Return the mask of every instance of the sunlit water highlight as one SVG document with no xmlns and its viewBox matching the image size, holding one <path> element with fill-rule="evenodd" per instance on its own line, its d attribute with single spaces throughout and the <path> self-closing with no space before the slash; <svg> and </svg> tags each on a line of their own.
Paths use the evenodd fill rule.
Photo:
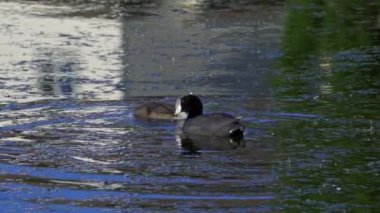
<svg viewBox="0 0 380 213">
<path fill-rule="evenodd" d="M 379 176 L 380 172 L 379 143 L 379 83 L 378 72 L 379 60 L 378 31 L 372 29 L 373 17 L 370 12 L 367 19 L 358 9 L 369 10 L 377 5 L 357 7 L 358 13 L 336 11 L 340 16 L 348 18 L 355 15 L 367 29 L 368 35 L 361 35 L 358 44 L 344 36 L 336 36 L 334 29 L 345 30 L 323 6 L 311 4 L 307 6 L 280 2 L 235 3 L 207 1 L 162 1 L 155 3 L 122 6 L 91 4 L 49 4 L 0 2 L 0 172 L 0 205 L 8 212 L 41 212 L 52 211 L 75 212 L 116 211 L 140 212 L 175 211 L 182 212 L 205 211 L 209 212 L 342 211 L 376 210 L 379 206 Z M 147 101 L 156 100 L 174 104 L 176 98 L 189 92 L 199 94 L 204 102 L 206 112 L 224 111 L 240 116 L 247 129 L 244 142 L 234 143 L 226 139 L 213 139 L 185 141 L 178 137 L 176 121 L 139 121 L 132 116 L 134 107 Z M 330 18 L 323 30 L 313 28 L 313 20 L 325 16 Z M 352 33 L 363 32 L 352 26 Z"/>
</svg>

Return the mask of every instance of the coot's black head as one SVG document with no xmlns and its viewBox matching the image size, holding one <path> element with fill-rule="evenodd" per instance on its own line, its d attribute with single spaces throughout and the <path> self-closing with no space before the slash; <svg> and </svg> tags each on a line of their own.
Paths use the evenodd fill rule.
<svg viewBox="0 0 380 213">
<path fill-rule="evenodd" d="M 175 114 L 183 117 L 191 118 L 195 117 L 199 115 L 202 115 L 203 111 L 203 106 L 201 100 L 196 96 L 191 94 L 183 97 L 179 100 L 177 100 Z"/>
</svg>

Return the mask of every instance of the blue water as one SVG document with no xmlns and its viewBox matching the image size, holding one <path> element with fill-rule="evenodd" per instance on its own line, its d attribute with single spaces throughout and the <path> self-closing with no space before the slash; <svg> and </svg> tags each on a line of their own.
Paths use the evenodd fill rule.
<svg viewBox="0 0 380 213">
<path fill-rule="evenodd" d="M 78 1 L 69 3 L 20 1 L 14 2 L 0 1 L 0 185 L 0 205 L 3 212 L 219 212 L 375 211 L 379 206 L 379 107 L 380 86 L 378 72 L 380 57 L 377 3 L 333 2 L 257 1 L 163 1 L 133 4 L 87 3 Z M 246 129 L 244 140 L 237 142 L 219 138 L 183 140 L 178 136 L 177 122 L 169 120 L 155 121 L 138 120 L 133 117 L 133 109 L 140 104 L 154 100 L 173 104 L 177 98 L 190 92 L 199 95 L 203 101 L 205 112 L 227 112 L 241 117 Z"/>
</svg>

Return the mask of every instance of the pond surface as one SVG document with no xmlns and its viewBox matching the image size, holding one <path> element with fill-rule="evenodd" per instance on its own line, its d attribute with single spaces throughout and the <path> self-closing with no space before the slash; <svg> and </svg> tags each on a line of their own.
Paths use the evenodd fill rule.
<svg viewBox="0 0 380 213">
<path fill-rule="evenodd" d="M 100 211 L 133 212 L 271 212 L 318 211 L 335 212 L 358 211 L 373 212 L 380 207 L 380 110 L 380 3 L 373 1 L 362 3 L 355 1 L 227 1 L 182 1 L 160 0 L 131 4 L 83 3 L 76 1 L 69 3 L 36 2 L 30 1 L 0 1 L 0 204 L 4 212 L 96 212 Z M 177 98 L 191 91 L 202 98 L 206 112 L 225 111 L 241 117 L 247 129 L 244 141 L 233 143 L 226 139 L 209 139 L 182 142 L 176 135 L 178 131 L 175 121 L 150 121 L 138 120 L 133 117 L 133 109 L 139 104 L 153 100 L 174 103 Z"/>
</svg>

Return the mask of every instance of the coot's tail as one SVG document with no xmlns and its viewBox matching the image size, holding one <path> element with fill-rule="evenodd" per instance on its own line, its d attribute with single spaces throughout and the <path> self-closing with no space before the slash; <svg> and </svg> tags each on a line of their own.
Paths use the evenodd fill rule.
<svg viewBox="0 0 380 213">
<path fill-rule="evenodd" d="M 234 125 L 230 128 L 229 135 L 230 137 L 240 139 L 241 137 L 242 139 L 244 135 L 244 131 L 245 127 L 239 123 L 234 123 Z"/>
</svg>

